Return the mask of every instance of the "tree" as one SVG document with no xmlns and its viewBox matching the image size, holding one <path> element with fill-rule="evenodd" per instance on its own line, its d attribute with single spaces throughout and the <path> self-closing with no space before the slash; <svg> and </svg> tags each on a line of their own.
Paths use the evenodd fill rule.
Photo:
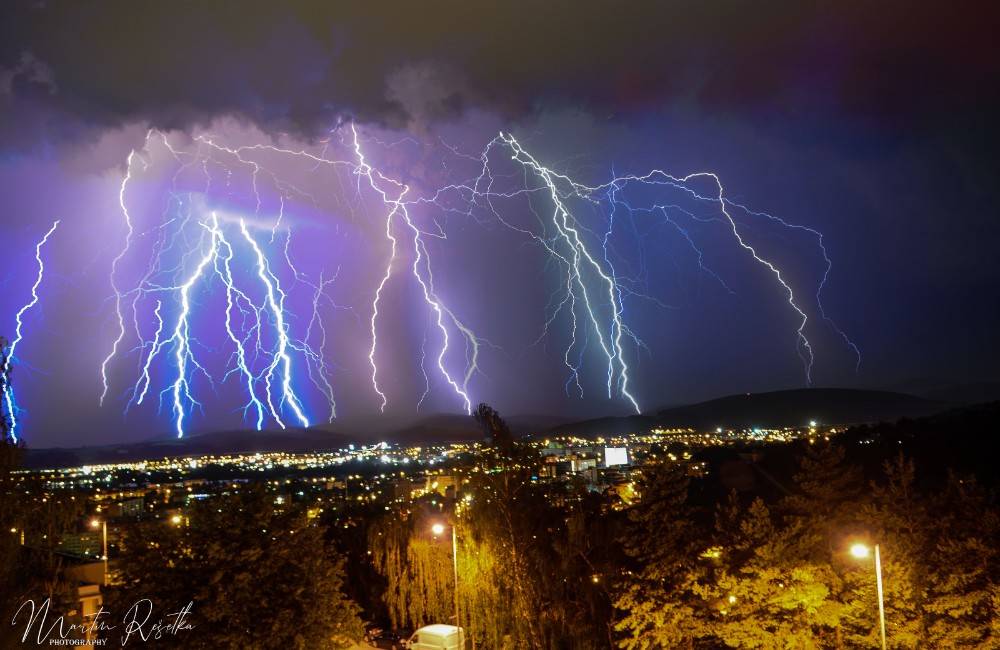
<svg viewBox="0 0 1000 650">
<path fill-rule="evenodd" d="M 831 441 L 803 442 L 798 469 L 794 476 L 795 491 L 780 502 L 776 510 L 782 515 L 782 533 L 788 544 L 783 556 L 786 562 L 808 566 L 811 579 L 821 582 L 827 593 L 823 619 L 811 628 L 817 642 L 829 647 L 842 648 L 848 640 L 861 646 L 875 640 L 870 611 L 870 570 L 862 567 L 847 554 L 851 540 L 860 534 L 871 532 L 865 508 L 870 504 L 861 466 L 847 458 L 847 446 Z"/>
<path fill-rule="evenodd" d="M 848 461 L 846 447 L 830 442 L 819 441 L 804 446 L 797 473 L 794 477 L 796 492 L 783 499 L 781 511 L 791 520 L 797 521 L 803 528 L 804 545 L 808 546 L 824 560 L 841 547 L 841 538 L 846 531 L 857 530 L 863 523 L 860 506 L 863 502 L 862 495 L 865 487 L 861 467 Z"/>
<path fill-rule="evenodd" d="M 486 404 L 479 404 L 474 417 L 492 443 L 483 455 L 483 471 L 479 472 L 473 485 L 474 497 L 469 514 L 474 530 L 474 539 L 485 541 L 493 551 L 493 568 L 511 586 L 508 598 L 511 628 L 509 632 L 514 647 L 540 650 L 545 647 L 544 634 L 540 620 L 545 611 L 536 577 L 539 564 L 532 566 L 531 557 L 537 557 L 544 538 L 549 506 L 537 491 L 532 488 L 531 474 L 539 462 L 536 452 L 526 445 L 518 444 L 506 423 L 494 409 Z"/>
<path fill-rule="evenodd" d="M 874 542 L 880 543 L 886 623 L 891 645 L 902 648 L 919 647 L 927 645 L 923 608 L 929 570 L 942 570 L 927 563 L 927 554 L 933 546 L 934 526 L 929 499 L 918 490 L 915 463 L 899 453 L 883 463 L 883 481 L 871 484 L 872 502 L 858 508 L 865 518 L 865 527 Z M 862 637 L 874 640 L 876 633 L 873 616 L 860 612 L 861 620 L 846 627 L 860 629 Z M 874 581 L 872 565 L 868 562 L 859 569 L 860 575 L 854 577 L 870 587 Z M 868 603 L 876 602 L 877 595 L 873 594 Z"/>
<path fill-rule="evenodd" d="M 1000 537 L 1000 516 L 989 494 L 973 480 L 951 475 L 944 491 L 936 502 L 935 533 L 933 544 L 924 562 L 935 569 L 927 577 L 927 587 L 923 609 L 926 616 L 927 646 L 938 648 L 1000 648 L 1000 551 L 996 542 Z"/>
<path fill-rule="evenodd" d="M 720 508 L 716 526 L 717 560 L 708 580 L 697 589 L 706 606 L 699 611 L 709 635 L 730 648 L 826 647 L 839 621 L 842 606 L 831 597 L 832 568 L 828 565 L 797 555 L 797 528 L 781 526 L 761 499 L 756 499 L 745 509 L 740 508 L 734 496 L 726 506 Z"/>
<path fill-rule="evenodd" d="M 112 592 L 110 611 L 123 613 L 139 599 L 149 598 L 162 616 L 194 602 L 188 621 L 196 627 L 158 642 L 173 647 L 223 649 L 248 647 L 293 649 L 346 647 L 364 635 L 358 607 L 343 594 L 343 564 L 325 541 L 323 528 L 311 522 L 301 509 L 277 510 L 272 497 L 262 489 L 253 489 L 219 502 L 220 497 L 202 502 L 192 509 L 181 527 L 158 521 L 142 525 L 124 537 L 120 565 L 120 586 Z"/>
<path fill-rule="evenodd" d="M 696 594 L 697 566 L 700 542 L 706 537 L 696 524 L 693 510 L 688 502 L 689 481 L 684 465 L 662 463 L 645 466 L 638 488 L 640 499 L 628 511 L 629 523 L 622 538 L 624 549 L 631 561 L 632 576 L 622 587 L 614 605 L 623 613 L 616 626 L 617 631 L 625 634 L 619 645 L 630 650 L 670 647 L 692 646 L 702 633 L 695 611 L 700 601 Z"/>
<path fill-rule="evenodd" d="M 386 580 L 387 588 L 383 596 L 393 628 L 414 628 L 433 623 L 448 622 L 453 616 L 453 569 L 450 554 L 452 544 L 435 539 L 430 532 L 432 521 L 428 510 L 418 505 L 404 517 L 398 511 L 385 516 L 369 532 L 369 548 L 374 567 Z"/>
</svg>

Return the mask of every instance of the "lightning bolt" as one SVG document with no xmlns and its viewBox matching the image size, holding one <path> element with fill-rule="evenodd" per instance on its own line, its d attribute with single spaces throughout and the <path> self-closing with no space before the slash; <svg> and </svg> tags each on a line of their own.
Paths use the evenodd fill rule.
<svg viewBox="0 0 1000 650">
<path fill-rule="evenodd" d="M 605 268 L 587 246 L 574 217 L 564 201 L 556 185 L 560 176 L 542 165 L 522 148 L 519 142 L 510 135 L 500 135 L 513 151 L 514 159 L 534 171 L 548 188 L 554 208 L 552 221 L 557 231 L 572 251 L 573 276 L 582 296 L 584 308 L 598 339 L 598 344 L 607 359 L 607 387 L 609 399 L 612 395 L 616 369 L 618 374 L 617 386 L 620 394 L 631 403 L 637 413 L 641 412 L 638 402 L 628 389 L 628 368 L 622 343 L 622 336 L 626 329 L 622 319 L 624 308 L 621 291 L 612 266 Z M 608 303 L 611 308 L 610 328 L 606 333 L 599 322 L 586 285 L 583 281 L 584 270 L 582 266 L 588 267 L 599 278 L 599 282 L 606 290 Z"/>
<path fill-rule="evenodd" d="M 730 210 L 735 206 L 756 217 L 766 218 L 783 227 L 807 232 L 816 238 L 826 267 L 815 295 L 819 314 L 853 351 L 860 365 L 860 350 L 826 313 L 820 297 L 833 266 L 819 230 L 795 224 L 765 213 L 754 212 L 727 199 L 719 176 L 709 171 L 676 177 L 656 168 L 643 175 L 616 175 L 601 185 L 588 186 L 542 164 L 511 135 L 502 132 L 480 152 L 481 169 L 478 175 L 468 182 L 447 185 L 422 201 L 446 210 L 472 216 L 474 209 L 482 207 L 502 225 L 524 234 L 542 246 L 551 260 L 565 272 L 560 297 L 552 297 L 539 341 L 544 338 L 560 313 L 567 312 L 569 343 L 562 358 L 570 373 L 566 388 L 573 384 L 583 394 L 580 376 L 586 345 L 578 345 L 581 320 L 589 325 L 583 332 L 596 334 L 597 349 L 605 361 L 606 389 L 610 398 L 616 392 L 638 412 L 640 407 L 629 386 L 630 368 L 623 340 L 629 339 L 639 348 L 647 349 L 625 322 L 625 296 L 650 300 L 663 307 L 667 306 L 657 299 L 628 287 L 634 281 L 618 273 L 611 252 L 611 240 L 616 224 L 615 211 L 619 205 L 629 212 L 657 213 L 683 237 L 697 256 L 698 268 L 715 279 L 729 294 L 734 292 L 717 273 L 705 265 L 704 255 L 688 229 L 677 222 L 671 210 L 699 222 L 719 222 L 725 225 L 739 247 L 772 275 L 799 321 L 795 331 L 795 349 L 802 362 L 806 385 L 811 385 L 815 354 L 806 330 L 811 318 L 782 270 L 747 239 Z M 701 217 L 673 203 L 655 201 L 636 208 L 621 196 L 629 185 L 655 189 L 676 190 L 700 204 L 714 205 L 718 216 Z M 498 176 L 492 169 L 491 150 L 502 147 L 509 151 L 511 160 L 524 170 L 525 186 L 508 191 L 495 188 Z M 541 232 L 510 223 L 494 203 L 518 197 L 529 198 L 528 208 L 540 224 Z M 570 205 L 571 198 L 599 210 L 604 202 L 609 208 L 604 229 L 599 231 L 589 228 Z M 548 198 L 549 211 L 541 216 L 530 200 L 540 193 Z M 716 191 L 707 195 L 694 189 L 694 184 L 709 179 Z M 454 208 L 447 199 L 452 195 L 468 206 L 464 211 Z M 464 155 L 451 148 L 455 154 L 471 160 L 477 157 Z M 640 273 L 645 274 L 640 258 Z M 577 348 L 580 356 L 572 358 Z"/>
<path fill-rule="evenodd" d="M 747 206 L 726 199 L 726 205 L 738 208 L 752 216 L 765 218 L 780 225 L 785 228 L 807 232 L 816 238 L 825 266 L 822 278 L 817 287 L 815 298 L 821 317 L 852 351 L 855 356 L 855 373 L 859 372 L 862 359 L 861 351 L 855 343 L 826 313 L 821 296 L 833 267 L 833 263 L 825 244 L 823 233 L 816 229 L 804 225 L 791 223 L 777 216 L 764 212 L 750 210 Z"/>
<path fill-rule="evenodd" d="M 358 160 L 357 174 L 367 180 L 369 185 L 381 198 L 387 208 L 385 232 L 390 245 L 390 255 L 384 275 L 376 290 L 372 305 L 371 331 L 372 343 L 369 354 L 369 360 L 372 367 L 372 381 L 374 389 L 381 399 L 380 409 L 384 412 L 388 399 L 378 384 L 378 367 L 376 362 L 378 309 L 384 287 L 391 277 L 398 250 L 398 241 L 393 232 L 393 225 L 398 219 L 411 232 L 414 257 L 411 272 L 420 287 L 425 302 L 435 315 L 435 321 L 443 340 L 437 358 L 438 369 L 446 381 L 461 400 L 467 413 L 471 414 L 472 404 L 468 394 L 467 384 L 477 367 L 479 343 L 472 331 L 463 325 L 437 297 L 434 292 L 430 259 L 420 230 L 412 219 L 404 199 L 410 189 L 407 185 L 386 177 L 369 165 L 362 150 L 356 127 L 352 123 L 351 128 L 354 150 Z M 450 338 L 445 319 L 450 321 L 460 332 L 474 352 L 462 383 L 453 378 L 444 363 L 449 350 Z M 395 196 L 376 182 L 376 178 L 395 190 Z"/>
<path fill-rule="evenodd" d="M 110 282 L 114 294 L 115 312 L 118 324 L 118 334 L 113 342 L 111 350 L 102 363 L 100 371 L 103 389 L 100 395 L 99 402 L 102 407 L 109 389 L 109 383 L 107 371 L 108 366 L 116 355 L 120 345 L 125 335 L 125 324 L 122 309 L 123 294 L 117 283 L 116 276 L 119 264 L 128 253 L 134 231 L 132 220 L 125 198 L 127 186 L 132 177 L 132 165 L 137 153 L 133 149 L 127 158 L 126 173 L 120 186 L 119 195 L 119 204 L 124 220 L 126 228 L 126 234 L 123 247 L 116 257 L 112 261 L 110 276 Z M 148 144 L 151 131 L 149 132 L 146 139 Z"/>
<path fill-rule="evenodd" d="M 38 269 L 35 281 L 31 287 L 30 300 L 17 311 L 15 317 L 15 336 L 9 346 L 3 368 L 0 368 L 0 374 L 7 376 L 15 359 L 16 348 L 23 338 L 23 316 L 39 302 L 38 290 L 43 280 L 45 268 L 41 252 L 43 248 L 57 228 L 60 222 L 56 220 L 35 247 L 35 257 Z M 13 387 L 7 381 L 4 385 L 3 398 L 10 421 L 9 437 L 15 444 L 18 440 L 16 433 L 18 409 L 14 397 Z"/>
<path fill-rule="evenodd" d="M 282 428 L 286 428 L 274 405 L 271 395 L 271 388 L 274 374 L 279 364 L 282 368 L 281 379 L 282 401 L 288 404 L 303 427 L 309 427 L 309 422 L 302 410 L 301 403 L 291 387 L 292 362 L 287 350 L 290 346 L 287 326 L 285 320 L 284 302 L 287 296 L 282 290 L 278 279 L 271 271 L 261 249 L 246 227 L 245 220 L 240 219 L 240 231 L 244 238 L 254 251 L 257 263 L 257 274 L 266 289 L 267 302 L 274 320 L 278 343 L 277 350 L 265 374 L 265 380 L 267 387 L 268 402 L 272 415 Z"/>
<path fill-rule="evenodd" d="M 224 319 L 225 350 L 232 350 L 221 382 L 237 377 L 246 397 L 241 413 L 260 431 L 269 419 L 283 429 L 290 422 L 309 427 L 303 392 L 296 390 L 295 372 L 307 377 L 329 406 L 329 422 L 337 415 L 326 352 L 328 333 L 320 312 L 324 304 L 340 309 L 326 292 L 331 280 L 320 271 L 318 283 L 299 270 L 292 257 L 292 217 L 285 202 L 294 196 L 318 204 L 309 192 L 289 182 L 269 161 L 274 157 L 297 159 L 313 171 L 329 168 L 341 188 L 348 177 L 358 199 L 345 201 L 353 218 L 356 205 L 376 205 L 389 255 L 370 297 L 368 359 L 372 389 L 384 413 L 390 400 L 378 358 L 387 286 L 401 271 L 422 300 L 429 326 L 421 345 L 420 368 L 426 382 L 418 410 L 430 391 L 431 361 L 465 412 L 472 412 L 471 383 L 478 372 L 483 345 L 489 345 L 443 300 L 435 279 L 432 241 L 449 239 L 437 217 L 454 213 L 486 224 L 493 221 L 524 236 L 547 256 L 545 273 L 559 273 L 536 344 L 546 338 L 557 322 L 567 328 L 563 361 L 568 371 L 565 388 L 584 396 L 583 370 L 589 359 L 599 359 L 604 393 L 641 412 L 632 377 L 646 345 L 628 324 L 632 299 L 648 300 L 662 307 L 669 307 L 650 293 L 643 238 L 635 223 L 642 217 L 673 227 L 695 254 L 698 268 L 733 294 L 723 278 L 708 266 L 690 223 L 720 223 L 739 248 L 771 274 L 796 316 L 795 349 L 801 359 L 807 384 L 811 384 L 815 354 L 807 330 L 812 328 L 809 311 L 778 264 L 753 243 L 732 211 L 810 234 L 817 242 L 826 267 L 815 293 L 817 312 L 861 359 L 858 348 L 825 312 L 820 298 L 833 267 L 821 232 L 730 202 L 717 175 L 709 171 L 676 177 L 656 168 L 642 175 L 611 173 L 610 181 L 588 186 L 536 159 L 512 134 L 500 132 L 476 155 L 466 155 L 445 144 L 451 153 L 478 166 L 467 181 L 447 184 L 422 195 L 414 186 L 379 168 L 366 151 L 368 141 L 391 148 L 351 123 L 338 125 L 317 151 L 269 144 L 228 145 L 211 135 L 197 135 L 190 151 L 173 146 L 164 133 L 147 133 L 147 153 L 154 135 L 170 153 L 177 166 L 160 225 L 148 231 L 139 230 L 126 200 L 140 160 L 145 170 L 155 162 L 132 150 L 118 193 L 126 231 L 123 247 L 112 261 L 110 280 L 119 330 L 101 367 L 102 405 L 109 391 L 109 370 L 117 355 L 126 355 L 126 311 L 131 308 L 139 371 L 128 405 L 142 405 L 151 388 L 153 362 L 170 352 L 173 381 L 160 392 L 161 403 L 169 396 L 177 436 L 184 435 L 189 413 L 200 406 L 192 381 L 197 372 L 216 385 L 196 353 L 199 306 L 194 293 L 217 281 L 225 293 Z M 253 214 L 229 215 L 205 209 L 204 202 L 222 174 L 228 196 L 237 192 L 230 184 L 248 174 Z M 153 232 L 158 234 L 144 275 L 134 286 L 125 286 L 121 271 L 143 240 Z M 630 265 L 616 246 L 622 223 L 630 224 L 640 252 L 638 267 Z M 206 181 L 198 194 L 176 188 L 187 170 L 200 168 Z M 294 298 L 309 287 L 312 312 L 295 328 Z M 514 219 L 502 204 L 515 199 L 527 199 L 527 226 Z M 710 216 L 659 196 L 674 191 L 708 210 Z M 156 331 L 143 334 L 140 317 L 152 312 Z M 497 152 L 502 152 L 513 174 L 495 171 Z M 440 210 L 428 222 L 425 210 Z M 247 286 L 244 267 L 255 277 Z M 713 189 L 699 191 L 708 181 Z"/>
<path fill-rule="evenodd" d="M 154 140 L 161 143 L 178 165 L 162 220 L 154 230 L 158 233 L 144 276 L 133 287 L 123 285 L 119 272 L 148 233 L 139 230 L 128 200 L 128 189 L 136 174 L 137 160 L 143 160 L 143 170 L 153 164 L 142 159 L 138 151 L 131 151 L 119 192 L 119 203 L 126 227 L 125 243 L 112 262 L 111 280 L 118 330 L 110 352 L 101 364 L 102 404 L 109 390 L 109 371 L 127 336 L 125 311 L 131 308 L 134 334 L 140 343 L 130 352 L 140 351 L 139 375 L 125 409 L 143 404 L 151 388 L 153 363 L 169 354 L 175 378 L 160 392 L 161 405 L 168 398 L 177 436 L 184 436 L 191 409 L 203 409 L 192 383 L 195 374 L 203 375 L 214 388 L 215 380 L 198 357 L 195 290 L 219 281 L 225 292 L 224 330 L 232 351 L 222 382 L 237 376 L 248 398 L 241 411 L 261 431 L 268 416 L 280 427 L 286 427 L 285 409 L 300 426 L 310 426 L 302 398 L 294 388 L 293 356 L 301 355 L 307 376 L 329 403 L 331 420 L 337 411 L 324 352 L 327 334 L 319 313 L 321 301 L 342 309 L 324 293 L 333 281 L 320 275 L 319 285 L 313 283 L 293 265 L 290 249 L 291 229 L 283 225 L 285 192 L 309 196 L 248 157 L 249 152 L 263 147 L 227 148 L 206 135 L 196 138 L 198 148 L 189 152 L 174 147 L 163 132 L 147 132 L 146 152 Z M 303 339 L 293 338 L 288 317 L 288 294 L 246 218 L 237 219 L 240 246 L 230 239 L 217 211 L 203 212 L 201 196 L 212 190 L 214 169 L 227 167 L 214 157 L 228 157 L 249 168 L 256 215 L 263 209 L 262 183 L 269 178 L 281 194 L 278 217 L 271 227 L 270 241 L 273 245 L 280 227 L 287 233 L 284 244 L 284 261 L 294 278 L 293 284 L 304 284 L 312 288 L 312 317 Z M 176 185 L 186 169 L 201 167 L 206 183 L 201 194 L 179 192 Z M 246 263 L 253 271 L 264 298 L 254 299 L 233 268 L 247 252 Z M 151 312 L 157 326 L 149 339 L 144 338 L 139 317 L 150 301 L 156 303 Z M 309 342 L 315 331 L 321 335 L 319 352 Z M 264 343 L 264 329 L 274 333 L 274 343 Z M 198 237 L 190 237 L 190 227 L 197 225 Z M 181 254 L 172 264 L 166 256 Z M 177 209 L 178 215 L 170 216 L 167 211 Z"/>
<path fill-rule="evenodd" d="M 235 349 L 236 366 L 231 372 L 239 372 L 244 380 L 249 400 L 244 409 L 244 414 L 252 407 L 256 413 L 255 429 L 259 431 L 263 429 L 264 413 L 263 405 L 256 395 L 255 382 L 256 378 L 249 368 L 244 341 L 234 333 L 232 318 L 234 309 L 238 308 L 241 300 L 250 305 L 252 311 L 257 315 L 254 331 L 259 330 L 260 326 L 259 312 L 252 308 L 253 303 L 247 295 L 235 286 L 231 264 L 235 252 L 219 227 L 217 215 L 213 212 L 211 225 L 212 233 L 224 250 L 224 254 L 216 256 L 216 272 L 225 285 L 226 293 L 225 330 Z M 221 259 L 221 267 L 217 264 Z"/>
</svg>

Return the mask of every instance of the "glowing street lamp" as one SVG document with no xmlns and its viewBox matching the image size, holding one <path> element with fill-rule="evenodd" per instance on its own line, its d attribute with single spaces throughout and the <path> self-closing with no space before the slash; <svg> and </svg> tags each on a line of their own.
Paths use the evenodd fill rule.
<svg viewBox="0 0 1000 650">
<path fill-rule="evenodd" d="M 452 536 L 452 548 L 454 579 L 454 599 L 455 621 L 456 627 L 460 627 L 459 608 L 458 581 L 457 546 L 457 539 L 456 528 L 453 523 L 451 526 Z M 436 536 L 440 536 L 445 532 L 446 526 L 440 522 L 436 522 L 431 527 L 432 533 Z"/>
<path fill-rule="evenodd" d="M 171 523 L 176 526 L 180 525 L 182 521 L 182 517 L 178 514 L 176 514 L 171 517 Z"/>
<path fill-rule="evenodd" d="M 103 582 L 106 587 L 108 584 L 108 554 L 107 531 L 107 524 L 106 520 L 100 520 L 95 518 L 90 521 L 91 528 L 97 529 L 98 527 L 102 527 L 102 548 L 103 552 L 102 556 L 104 573 L 103 574 Z"/>
<path fill-rule="evenodd" d="M 880 557 L 880 548 L 877 543 L 874 547 L 874 560 L 879 610 L 879 616 L 881 636 L 881 646 L 883 650 L 886 650 L 886 633 L 882 575 Z M 871 553 L 868 546 L 860 542 L 853 544 L 850 548 L 850 554 L 854 557 L 860 560 L 867 559 Z"/>
</svg>

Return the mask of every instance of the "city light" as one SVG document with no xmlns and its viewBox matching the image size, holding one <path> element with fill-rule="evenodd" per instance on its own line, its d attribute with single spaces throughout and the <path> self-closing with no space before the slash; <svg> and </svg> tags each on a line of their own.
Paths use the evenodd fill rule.
<svg viewBox="0 0 1000 650">
<path fill-rule="evenodd" d="M 434 523 L 431 528 L 433 534 L 437 536 L 442 535 L 445 530 L 445 526 L 440 523 Z"/>
</svg>

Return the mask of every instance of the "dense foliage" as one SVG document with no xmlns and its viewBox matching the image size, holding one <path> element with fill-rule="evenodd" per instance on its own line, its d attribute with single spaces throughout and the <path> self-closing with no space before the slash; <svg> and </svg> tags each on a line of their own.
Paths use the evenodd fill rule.
<svg viewBox="0 0 1000 650">
<path fill-rule="evenodd" d="M 230 497 L 224 509 L 209 500 L 193 507 L 180 525 L 156 522 L 138 527 L 125 538 L 118 570 L 118 587 L 113 590 L 109 610 L 122 613 L 143 598 L 153 601 L 158 616 L 165 616 L 193 603 L 189 621 L 195 628 L 156 641 L 158 645 L 198 649 L 246 648 L 319 649 L 347 647 L 364 635 L 358 607 L 343 594 L 343 565 L 325 541 L 323 528 L 309 521 L 306 513 L 297 508 L 277 509 L 273 497 L 262 490 L 251 490 Z"/>
<path fill-rule="evenodd" d="M 470 501 L 461 501 L 449 520 L 458 527 L 460 619 L 480 648 L 879 648 L 880 641 L 873 558 L 854 558 L 847 550 L 855 542 L 880 545 L 889 648 L 1000 648 L 1000 516 L 993 493 L 968 476 L 953 473 L 922 481 L 915 462 L 903 453 L 883 453 L 876 471 L 865 476 L 873 457 L 860 453 L 870 429 L 827 442 L 822 437 L 776 449 L 775 456 L 786 455 L 796 465 L 783 478 L 767 474 L 772 490 L 733 491 L 714 498 L 717 478 L 694 476 L 689 463 L 669 461 L 644 466 L 635 488 L 639 498 L 627 505 L 611 494 L 594 494 L 572 481 L 558 488 L 533 480 L 539 460 L 528 446 L 517 443 L 493 410 L 482 406 L 477 416 L 493 443 L 480 462 L 485 470 L 462 489 Z M 430 520 L 443 518 L 437 501 L 386 514 L 369 537 L 374 566 L 389 586 L 384 596 L 392 626 L 409 628 L 453 619 L 450 544 L 429 537 Z"/>
</svg>

